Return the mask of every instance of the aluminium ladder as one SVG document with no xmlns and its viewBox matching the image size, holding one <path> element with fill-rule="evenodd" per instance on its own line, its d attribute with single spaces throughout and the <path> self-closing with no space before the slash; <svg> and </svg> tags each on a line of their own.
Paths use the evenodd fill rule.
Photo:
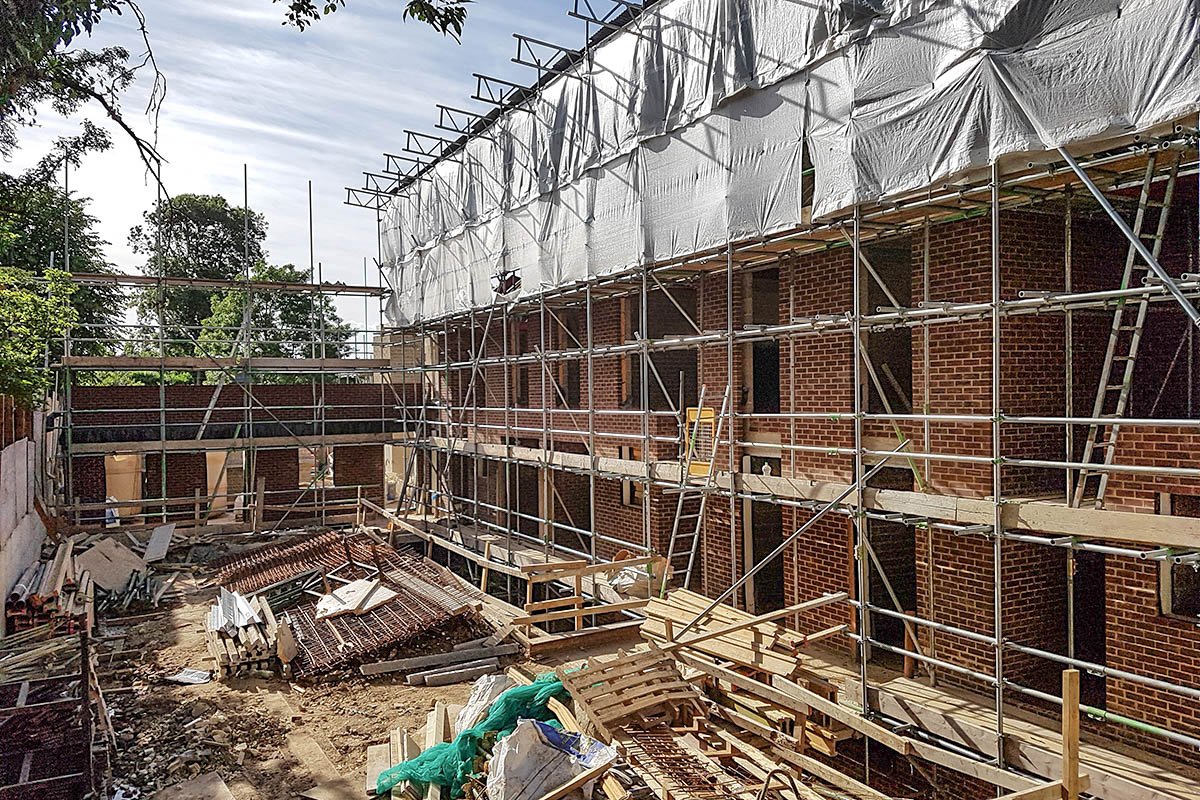
<svg viewBox="0 0 1200 800">
<path fill-rule="evenodd" d="M 679 494 L 669 542 L 661 590 L 664 594 L 668 583 L 675 573 L 678 561 L 682 560 L 682 579 L 678 586 L 688 589 L 693 574 L 708 497 L 713 489 L 716 452 L 730 400 L 730 390 L 728 384 L 715 422 L 707 422 L 713 429 L 707 460 L 694 457 L 702 424 L 706 424 L 704 401 L 706 390 L 702 385 L 696 415 L 687 437 L 679 487 L 667 491 Z M 696 468 L 703 468 L 700 483 L 693 483 L 691 479 Z"/>
<path fill-rule="evenodd" d="M 1086 464 L 1111 465 L 1115 459 L 1119 422 L 1128 408 L 1137 357 L 1150 303 L 1149 294 L 1141 294 L 1134 298 L 1117 301 L 1092 414 L 1093 418 L 1107 420 L 1089 425 L 1081 461 Z M 1141 188 L 1133 229 L 1135 236 L 1147 244 L 1154 258 L 1158 259 L 1162 246 L 1179 168 L 1179 157 L 1171 166 L 1161 204 L 1150 199 L 1154 181 L 1157 153 L 1152 153 L 1149 157 Z M 1084 467 L 1079 471 L 1070 505 L 1077 508 L 1086 500 L 1101 508 L 1110 473 L 1106 470 L 1095 470 Z M 1121 285 L 1123 289 L 1142 283 L 1151 275 L 1148 265 L 1141 262 L 1132 242 L 1127 251 Z M 1152 234 L 1142 234 L 1155 210 L 1157 214 Z M 1094 478 L 1095 496 L 1089 496 L 1089 483 Z"/>
</svg>

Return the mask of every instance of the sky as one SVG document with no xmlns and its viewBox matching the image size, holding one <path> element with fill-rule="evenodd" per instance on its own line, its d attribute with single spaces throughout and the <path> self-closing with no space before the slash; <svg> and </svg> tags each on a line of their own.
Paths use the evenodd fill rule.
<svg viewBox="0 0 1200 800">
<path fill-rule="evenodd" d="M 585 23 L 567 16 L 573 0 L 478 0 L 471 4 L 461 45 L 418 22 L 401 20 L 403 0 L 356 0 L 302 32 L 282 24 L 285 7 L 267 0 L 140 0 L 155 58 L 167 81 L 167 94 L 159 116 L 158 147 L 165 160 L 164 183 L 170 193 L 222 194 L 238 207 L 243 203 L 243 163 L 248 171 L 249 206 L 267 217 L 269 259 L 274 263 L 309 264 L 308 182 L 312 181 L 313 249 L 325 280 L 362 284 L 367 256 L 369 284 L 378 285 L 379 276 L 370 260 L 376 254 L 375 213 L 345 204 L 345 186 L 362 186 L 362 171 L 381 171 L 384 151 L 401 153 L 406 128 L 438 135 L 436 103 L 485 113 L 489 108 L 472 100 L 476 71 L 528 85 L 537 77 L 534 70 L 510 62 L 516 51 L 513 31 L 571 47 L 583 46 Z M 156 190 L 125 135 L 93 109 L 85 115 L 110 130 L 115 146 L 108 152 L 92 154 L 70 175 L 71 193 L 89 198 L 111 261 L 120 271 L 136 273 L 143 260 L 128 247 L 128 231 L 154 202 Z M 0 169 L 11 171 L 28 167 L 46 153 L 55 138 L 77 131 L 79 119 L 65 119 L 44 108 L 37 128 L 22 130 L 19 149 Z M 102 20 L 85 47 L 124 46 L 137 61 L 146 50 L 129 15 Z M 141 134 L 151 135 L 152 124 L 143 114 L 152 74 L 145 70 L 122 99 L 123 113 Z M 341 316 L 371 328 L 379 323 L 377 300 L 339 299 Z"/>
</svg>

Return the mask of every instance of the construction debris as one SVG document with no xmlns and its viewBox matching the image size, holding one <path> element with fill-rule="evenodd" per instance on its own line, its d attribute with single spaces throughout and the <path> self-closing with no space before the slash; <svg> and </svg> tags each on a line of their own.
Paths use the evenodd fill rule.
<svg viewBox="0 0 1200 800">
<path fill-rule="evenodd" d="M 592 786 L 617 760 L 617 750 L 579 733 L 564 732 L 544 723 L 531 720 L 521 720 L 512 733 L 497 742 L 493 748 L 486 780 L 487 799 L 493 800 L 557 800 L 578 790 L 586 800 L 592 796 Z"/>
<path fill-rule="evenodd" d="M 397 594 L 386 586 L 378 579 L 358 579 L 321 597 L 317 604 L 316 619 L 320 620 L 346 614 L 361 615 L 395 598 Z"/>
<path fill-rule="evenodd" d="M 66 635 L 62 625 L 43 625 L 0 639 L 0 798 L 58 798 L 104 796 L 109 777 L 108 746 L 112 739 L 108 713 L 96 679 L 91 640 L 85 630 Z"/>
<path fill-rule="evenodd" d="M 354 666 L 366 660 L 393 655 L 398 648 L 418 638 L 428 636 L 450 637 L 450 646 L 462 638 L 478 638 L 481 632 L 495 633 L 479 616 L 480 600 L 446 569 L 414 554 L 398 551 L 369 536 L 327 533 L 297 543 L 272 545 L 218 561 L 217 577 L 222 587 L 222 619 L 214 608 L 210 626 L 210 650 L 223 676 L 247 669 L 272 669 L 281 664 L 293 675 L 311 677 Z M 458 660 L 439 656 L 424 666 L 465 663 L 518 651 L 516 645 L 500 652 L 486 652 L 481 648 L 462 652 Z M 245 613 L 252 604 L 263 620 L 250 620 Z M 391 671 L 363 669 L 363 675 Z M 464 622 L 451 632 L 452 621 Z"/>
<path fill-rule="evenodd" d="M 442 667 L 476 661 L 487 658 L 511 655 L 520 652 L 520 646 L 514 644 L 464 649 L 457 649 L 452 652 L 411 657 L 362 665 L 359 670 L 365 675 L 374 675 L 392 672 L 404 672 L 431 667 Z"/>
<path fill-rule="evenodd" d="M 97 585 L 111 592 L 122 590 L 128 584 L 133 573 L 144 571 L 147 563 L 114 538 L 106 537 L 99 540 L 90 548 L 76 557 L 81 569 L 89 571 Z"/>
<path fill-rule="evenodd" d="M 80 629 L 91 629 L 95 612 L 93 598 L 95 581 L 82 560 L 73 557 L 70 543 L 63 543 L 54 548 L 52 555 L 29 566 L 22 574 L 8 597 L 5 611 L 6 629 L 9 633 L 27 630 L 46 623 L 53 623 L 61 628 L 63 633 L 73 633 Z"/>
</svg>

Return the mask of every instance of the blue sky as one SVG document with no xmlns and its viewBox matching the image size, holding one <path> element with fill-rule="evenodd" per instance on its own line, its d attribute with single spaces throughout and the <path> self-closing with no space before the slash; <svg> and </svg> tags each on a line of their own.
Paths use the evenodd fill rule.
<svg viewBox="0 0 1200 800">
<path fill-rule="evenodd" d="M 357 0 L 303 32 L 282 25 L 284 7 L 269 0 L 142 0 L 152 45 L 169 90 L 160 116 L 159 147 L 167 162 L 164 175 L 169 192 L 218 193 L 241 205 L 243 163 L 248 165 L 250 207 L 266 215 L 269 225 L 268 248 L 272 262 L 308 265 L 307 182 L 312 180 L 315 252 L 327 280 L 362 283 L 363 257 L 375 255 L 374 213 L 344 205 L 344 185 L 361 186 L 361 170 L 380 170 L 383 151 L 400 152 L 405 127 L 436 134 L 437 103 L 484 112 L 488 108 L 469 99 L 474 90 L 473 71 L 528 84 L 535 78 L 534 70 L 511 63 L 515 50 L 514 31 L 577 48 L 583 44 L 585 24 L 566 15 L 572 0 L 479 0 L 472 4 L 461 46 L 418 23 L 401 21 L 402 0 Z M 91 198 L 112 261 L 123 271 L 136 272 L 141 260 L 128 249 L 127 234 L 156 197 L 133 149 L 110 124 L 116 146 L 107 153 L 93 154 L 71 176 L 72 191 Z M 76 128 L 79 120 L 66 120 L 44 109 L 37 128 L 22 132 L 21 147 L 4 169 L 22 169 L 44 154 L 53 139 Z M 137 57 L 144 49 L 129 19 L 115 18 L 96 27 L 90 46 L 122 45 Z M 150 123 L 141 115 L 149 85 L 148 72 L 123 98 L 124 114 L 146 133 Z M 361 323 L 365 315 L 362 299 L 340 303 L 343 316 Z M 371 304 L 369 323 L 378 324 L 377 307 Z M 87 115 L 101 124 L 106 121 L 93 110 Z M 370 283 L 379 282 L 371 266 Z"/>
</svg>

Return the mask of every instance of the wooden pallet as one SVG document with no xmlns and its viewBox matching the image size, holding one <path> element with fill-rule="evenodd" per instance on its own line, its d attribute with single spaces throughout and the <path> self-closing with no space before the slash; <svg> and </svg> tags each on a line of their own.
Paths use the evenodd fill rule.
<svg viewBox="0 0 1200 800">
<path fill-rule="evenodd" d="M 646 727 L 665 723 L 670 724 L 706 714 L 696 687 L 684 680 L 673 656 L 652 646 L 649 650 L 630 654 L 620 652 L 616 659 L 603 661 L 593 658 L 577 669 L 558 668 L 556 673 L 598 735 L 611 741 L 615 731 L 624 724 L 636 723 Z"/>
</svg>

